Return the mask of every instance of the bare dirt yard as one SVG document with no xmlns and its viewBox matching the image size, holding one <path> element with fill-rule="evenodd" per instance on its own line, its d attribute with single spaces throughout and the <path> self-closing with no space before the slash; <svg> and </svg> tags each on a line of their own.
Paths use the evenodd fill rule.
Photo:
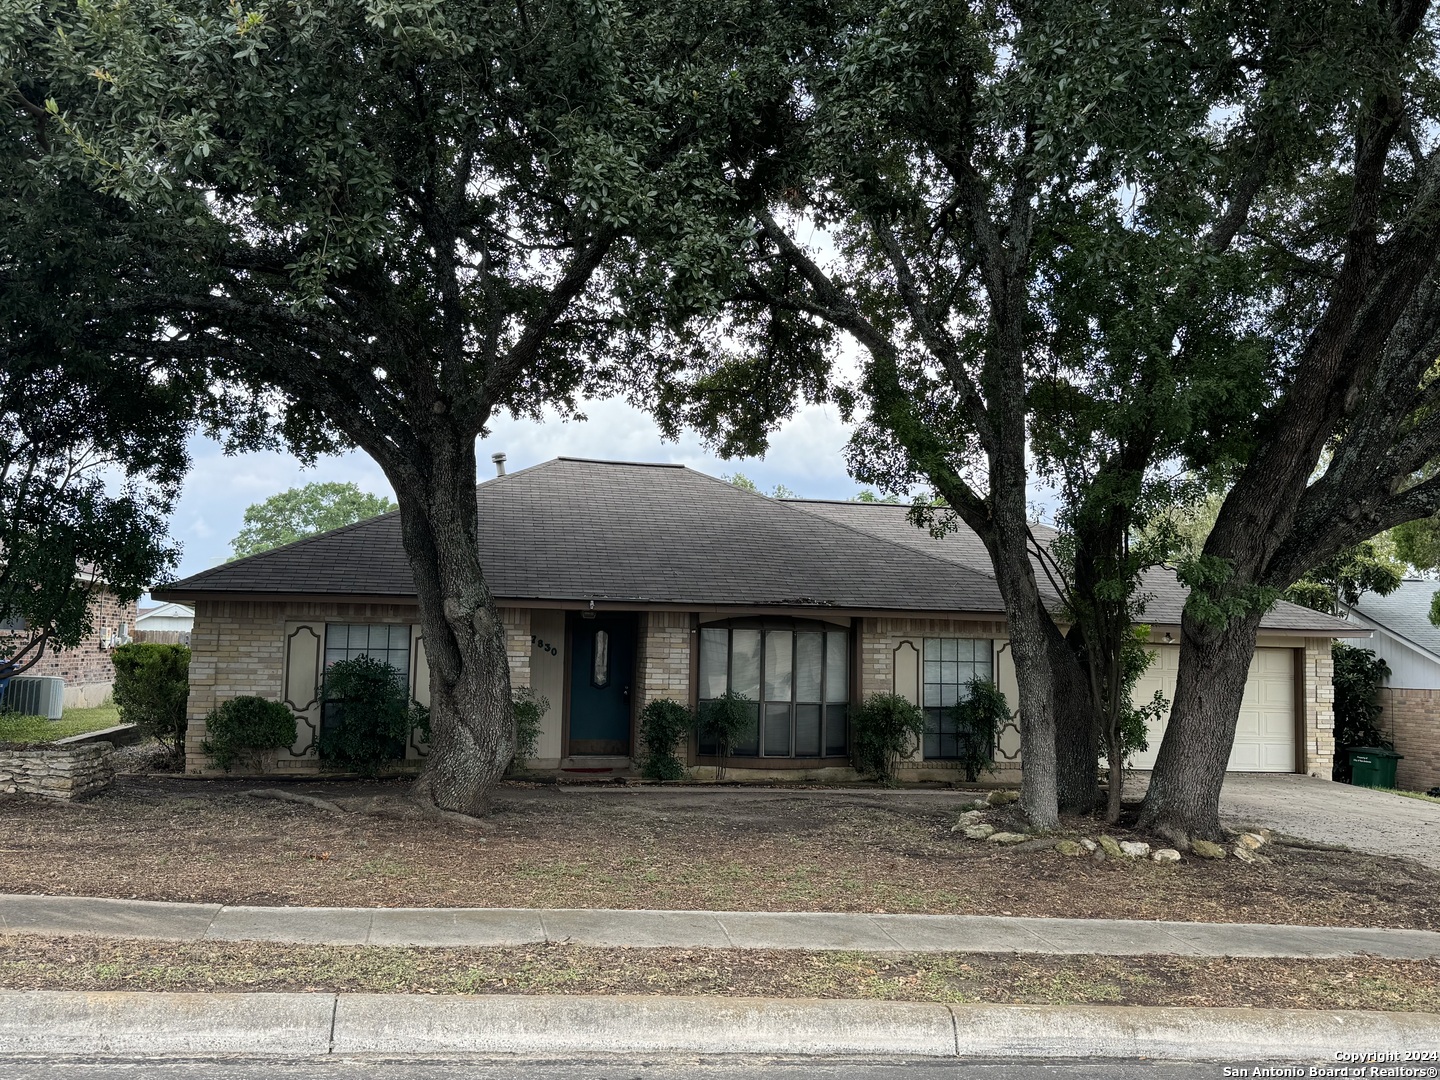
<svg viewBox="0 0 1440 1080">
<path fill-rule="evenodd" d="M 0 935 L 0 986 L 11 989 L 166 991 L 282 991 L 463 994 L 647 994 L 787 997 L 1044 1004 L 1104 1004 L 1431 1011 L 1440 999 L 1440 962 L 1351 958 L 1325 961 L 1132 957 L 823 953 L 772 951 L 583 948 L 559 945 L 506 949 L 424 949 L 366 946 L 353 948 L 217 942 L 185 943 Z"/>
<path fill-rule="evenodd" d="M 319 782 L 288 785 L 288 790 L 335 801 L 346 813 L 243 795 L 253 782 L 122 776 L 111 790 L 78 807 L 22 796 L 0 796 L 0 891 L 264 905 L 559 907 L 953 913 L 1250 922 L 1440 929 L 1440 873 L 1410 861 L 1275 843 L 1258 865 L 1187 858 L 1176 866 L 1129 860 L 1099 862 L 963 839 L 950 829 L 971 792 L 771 789 L 615 788 L 503 785 L 481 829 L 425 818 L 406 799 L 404 782 Z M 1093 822 L 1071 822 L 1092 837 L 1102 830 Z"/>
</svg>

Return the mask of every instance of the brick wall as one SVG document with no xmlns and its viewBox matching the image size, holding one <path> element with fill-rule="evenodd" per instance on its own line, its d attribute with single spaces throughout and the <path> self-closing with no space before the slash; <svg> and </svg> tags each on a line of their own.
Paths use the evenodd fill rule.
<svg viewBox="0 0 1440 1080">
<path fill-rule="evenodd" d="M 530 609 L 501 608 L 500 612 L 506 635 L 506 649 L 512 692 L 531 686 L 530 672 L 532 650 Z"/>
<path fill-rule="evenodd" d="M 55 651 L 48 648 L 40 661 L 24 674 L 32 676 L 58 676 L 65 681 L 64 706 L 75 708 L 91 707 L 102 703 L 112 692 L 114 672 L 109 649 L 101 642 L 119 632 L 122 626 L 132 633 L 137 617 L 136 601 L 121 602 L 111 591 L 102 588 L 91 597 L 90 610 L 93 632 L 72 649 Z"/>
<path fill-rule="evenodd" d="M 643 615 L 637 659 L 640 686 L 637 707 L 642 710 L 652 701 L 669 698 L 685 704 L 690 701 L 691 649 L 694 636 L 691 632 L 691 615 L 683 612 L 650 612 Z"/>
<path fill-rule="evenodd" d="M 1304 770 L 1308 775 L 1328 779 L 1332 777 L 1334 758 L 1334 695 L 1331 638 L 1306 639 L 1303 655 L 1303 698 L 1299 705 L 1303 712 L 1302 721 L 1304 744 L 1300 749 Z"/>
<path fill-rule="evenodd" d="M 861 621 L 860 664 L 860 701 L 876 693 L 897 693 L 895 652 L 902 647 L 915 650 L 911 659 L 917 666 L 923 663 L 923 638 L 930 637 L 997 639 L 1005 637 L 1004 623 L 992 620 L 965 619 L 871 617 Z M 994 773 L 982 775 L 981 782 L 1014 783 L 1018 778 L 1018 729 L 1011 725 L 1000 733 Z M 959 771 L 958 762 L 943 760 L 924 760 L 919 747 L 898 773 L 905 780 L 955 780 Z M 996 656 L 996 668 L 991 674 L 1006 694 L 1012 709 L 1016 706 L 1014 690 L 1007 685 L 1005 656 Z"/>
<path fill-rule="evenodd" d="M 304 620 L 411 624 L 418 621 L 418 609 L 415 605 L 285 602 L 252 602 L 206 600 L 198 601 L 191 641 L 190 692 L 187 708 L 186 772 L 223 774 L 207 769 L 208 760 L 199 747 L 205 736 L 205 717 L 218 703 L 241 695 L 258 695 L 275 701 L 283 698 L 285 621 Z M 310 758 L 284 763 L 289 769 L 312 769 L 316 763 Z"/>
<path fill-rule="evenodd" d="M 1400 789 L 1423 792 L 1440 785 L 1440 689 L 1384 688 L 1381 695 L 1384 711 L 1379 725 L 1389 737 L 1396 751 L 1405 756 L 1397 764 L 1396 784 Z"/>
</svg>

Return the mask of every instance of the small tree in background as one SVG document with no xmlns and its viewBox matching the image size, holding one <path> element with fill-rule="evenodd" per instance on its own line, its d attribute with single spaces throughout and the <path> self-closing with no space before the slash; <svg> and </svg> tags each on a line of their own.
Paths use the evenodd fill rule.
<svg viewBox="0 0 1440 1080">
<path fill-rule="evenodd" d="M 186 714 L 189 690 L 188 673 L 191 651 L 187 646 L 175 644 L 133 643 L 116 648 L 111 654 L 115 672 L 113 696 L 123 722 L 135 724 L 161 744 L 173 762 L 183 759 L 187 723 Z"/>
<path fill-rule="evenodd" d="M 729 757 L 738 741 L 750 730 L 756 721 L 754 702 L 743 694 L 729 691 L 702 704 L 697 716 L 698 732 L 702 743 L 715 743 L 720 762 L 716 772 L 716 779 L 723 779 Z"/>
<path fill-rule="evenodd" d="M 1351 777 L 1348 748 L 1358 746 L 1380 746 L 1391 748 L 1391 743 L 1376 726 L 1383 710 L 1378 695 L 1383 682 L 1390 673 L 1388 665 L 1371 650 L 1334 642 L 1332 646 L 1335 723 L 1334 729 L 1335 755 L 1332 776 L 1336 781 L 1349 782 Z"/>
<path fill-rule="evenodd" d="M 383 661 L 364 655 L 332 663 L 325 671 L 320 690 L 323 717 L 319 748 L 320 760 L 371 775 L 382 763 L 401 759 L 405 751 L 405 741 L 413 727 L 425 727 L 425 710 L 411 700 L 405 678 Z"/>
<path fill-rule="evenodd" d="M 397 505 L 386 496 L 370 494 L 351 482 L 316 482 L 281 492 L 247 508 L 244 515 L 244 526 L 231 543 L 234 560 L 289 544 L 310 536 L 330 531 L 395 510 Z"/>
<path fill-rule="evenodd" d="M 898 761 L 913 752 L 924 733 L 925 719 L 921 708 L 898 694 L 876 693 L 867 698 L 855 715 L 852 734 L 852 760 L 857 770 L 887 786 L 894 783 Z"/>
<path fill-rule="evenodd" d="M 691 710 L 682 703 L 667 698 L 650 702 L 640 714 L 640 727 L 642 747 L 642 775 L 649 779 L 668 781 L 683 779 L 686 773 L 685 765 L 676 752 L 677 747 L 693 727 L 696 720 Z"/>
</svg>

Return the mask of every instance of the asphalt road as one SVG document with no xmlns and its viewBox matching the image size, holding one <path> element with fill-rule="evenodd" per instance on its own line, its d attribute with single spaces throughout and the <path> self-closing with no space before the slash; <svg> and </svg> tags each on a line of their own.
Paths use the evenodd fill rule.
<svg viewBox="0 0 1440 1080">
<path fill-rule="evenodd" d="M 1102 1062 L 1070 1063 L 1006 1061 L 969 1062 L 943 1061 L 884 1062 L 804 1060 L 707 1061 L 703 1059 L 672 1059 L 661 1061 L 582 1060 L 536 1061 L 453 1060 L 420 1062 L 403 1060 L 245 1061 L 202 1060 L 122 1061 L 101 1059 L 54 1061 L 0 1059 L 0 1080 L 323 1080 L 1209 1080 L 1225 1075 L 1221 1064 L 1142 1062 Z"/>
</svg>

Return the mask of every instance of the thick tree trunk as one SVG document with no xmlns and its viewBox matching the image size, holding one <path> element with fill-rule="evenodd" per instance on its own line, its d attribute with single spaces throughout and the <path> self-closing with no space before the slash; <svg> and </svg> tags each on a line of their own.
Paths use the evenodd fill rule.
<svg viewBox="0 0 1440 1080">
<path fill-rule="evenodd" d="M 1233 743 L 1260 617 L 1259 613 L 1233 620 L 1223 630 L 1201 627 L 1187 610 L 1182 619 L 1182 641 L 1175 698 L 1141 813 L 1140 827 L 1167 838 L 1178 847 L 1188 848 L 1192 839 L 1224 840 L 1219 818 L 1220 796 Z"/>
<path fill-rule="evenodd" d="M 414 576 L 430 673 L 430 746 L 424 769 L 414 788 L 417 798 L 446 810 L 473 815 L 484 812 L 491 790 L 507 768 L 515 748 L 514 720 L 504 627 L 483 574 L 477 543 L 476 472 L 473 438 L 457 433 L 431 440 L 427 461 L 401 463 L 387 473 L 396 491 L 400 508 L 403 542 Z"/>
<path fill-rule="evenodd" d="M 1018 515 L 1006 511 L 997 498 L 995 548 L 991 553 L 1008 618 L 1010 644 L 1015 663 L 1019 700 L 1022 767 L 1021 809 L 1032 824 L 1046 830 L 1058 826 L 1056 762 L 1056 735 L 1054 689 L 1046 629 L 1048 615 L 1044 614 L 1028 550 L 1028 527 L 1024 518 L 1022 498 Z"/>
<path fill-rule="evenodd" d="M 1098 768 L 1100 724 L 1094 710 L 1088 680 L 1073 646 L 1050 621 L 1047 629 L 1055 705 L 1057 801 L 1060 812 L 1075 814 L 1090 814 L 1099 802 Z"/>
</svg>

